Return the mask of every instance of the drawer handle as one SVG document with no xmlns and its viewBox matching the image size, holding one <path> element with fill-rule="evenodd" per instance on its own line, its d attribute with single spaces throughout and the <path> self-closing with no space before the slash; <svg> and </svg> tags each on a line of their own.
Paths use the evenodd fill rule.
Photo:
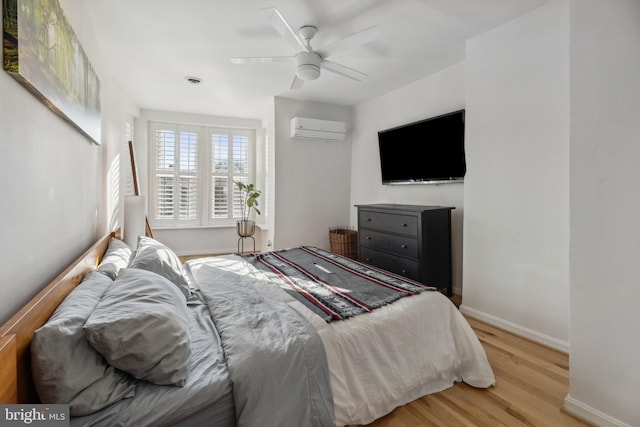
<svg viewBox="0 0 640 427">
<path fill-rule="evenodd" d="M 371 261 L 371 258 L 368 257 L 364 259 L 368 262 Z"/>
<path fill-rule="evenodd" d="M 407 224 L 406 223 L 402 223 L 401 226 L 403 227 L 407 227 Z"/>
<path fill-rule="evenodd" d="M 369 235 L 368 237 L 367 235 L 366 240 L 372 240 L 372 239 Z"/>
<path fill-rule="evenodd" d="M 403 244 L 400 246 L 403 248 L 407 248 L 407 245 Z"/>
<path fill-rule="evenodd" d="M 404 269 L 402 270 L 401 271 L 402 274 L 406 274 L 407 272 L 408 271 Z"/>
<path fill-rule="evenodd" d="M 367 222 L 371 222 L 372 221 L 371 218 L 367 218 L 366 220 Z"/>
</svg>

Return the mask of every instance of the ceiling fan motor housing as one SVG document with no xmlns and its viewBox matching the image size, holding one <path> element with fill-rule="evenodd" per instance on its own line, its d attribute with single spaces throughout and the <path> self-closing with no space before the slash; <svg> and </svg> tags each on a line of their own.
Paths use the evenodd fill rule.
<svg viewBox="0 0 640 427">
<path fill-rule="evenodd" d="M 319 54 L 315 52 L 301 52 L 296 55 L 296 67 L 297 65 L 296 73 L 297 77 L 303 80 L 313 80 L 317 79 L 320 75 L 320 67 L 322 60 Z"/>
</svg>

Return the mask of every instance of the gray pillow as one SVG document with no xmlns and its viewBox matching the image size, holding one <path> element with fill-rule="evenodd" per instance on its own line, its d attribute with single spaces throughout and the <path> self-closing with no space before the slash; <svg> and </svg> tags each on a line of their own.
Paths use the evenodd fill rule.
<svg viewBox="0 0 640 427">
<path fill-rule="evenodd" d="M 179 289 L 166 279 L 150 271 L 128 268 L 122 269 L 85 324 L 84 333 L 90 343 L 113 366 L 129 373 L 135 378 L 161 385 L 184 385 L 187 375 L 187 365 L 191 355 L 190 339 L 188 326 L 186 301 Z"/>
<path fill-rule="evenodd" d="M 69 404 L 71 416 L 88 415 L 125 398 L 133 397 L 135 393 L 135 379 L 109 365 L 105 359 L 88 343 L 83 332 L 83 326 L 102 296 L 112 283 L 110 278 L 93 270 L 85 278 L 62 302 L 45 325 L 35 331 L 31 344 L 32 368 L 33 380 L 38 394 L 42 403 L 57 404 Z"/>
<path fill-rule="evenodd" d="M 115 279 L 120 269 L 125 268 L 129 265 L 133 255 L 133 252 L 127 244 L 121 240 L 115 238 L 111 238 L 107 249 L 97 269 L 100 272 L 108 276 L 113 280 Z"/>
<path fill-rule="evenodd" d="M 131 268 L 144 269 L 159 274 L 172 282 L 179 288 L 186 298 L 190 297 L 191 293 L 189 284 L 183 275 L 182 270 L 182 265 L 177 255 L 169 248 L 165 245 L 152 238 L 144 236 L 139 236 L 136 252 L 129 266 Z"/>
</svg>

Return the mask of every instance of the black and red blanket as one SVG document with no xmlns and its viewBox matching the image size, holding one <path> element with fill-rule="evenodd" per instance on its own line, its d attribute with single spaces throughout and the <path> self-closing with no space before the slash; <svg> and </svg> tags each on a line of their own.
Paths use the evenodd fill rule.
<svg viewBox="0 0 640 427">
<path fill-rule="evenodd" d="M 243 256 L 246 260 L 265 273 L 269 278 L 328 322 L 345 319 L 363 313 L 369 312 L 406 296 L 414 295 L 426 291 L 434 291 L 438 289 L 423 284 L 315 247 L 304 246 L 296 248 Z"/>
</svg>

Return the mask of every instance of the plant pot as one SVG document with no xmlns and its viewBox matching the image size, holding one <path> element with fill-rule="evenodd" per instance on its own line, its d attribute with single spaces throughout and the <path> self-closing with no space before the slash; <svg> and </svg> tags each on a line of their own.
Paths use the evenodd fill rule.
<svg viewBox="0 0 640 427">
<path fill-rule="evenodd" d="M 240 220 L 238 221 L 237 222 L 237 234 L 241 237 L 248 237 L 252 236 L 255 232 L 255 221 L 253 220 Z"/>
</svg>

